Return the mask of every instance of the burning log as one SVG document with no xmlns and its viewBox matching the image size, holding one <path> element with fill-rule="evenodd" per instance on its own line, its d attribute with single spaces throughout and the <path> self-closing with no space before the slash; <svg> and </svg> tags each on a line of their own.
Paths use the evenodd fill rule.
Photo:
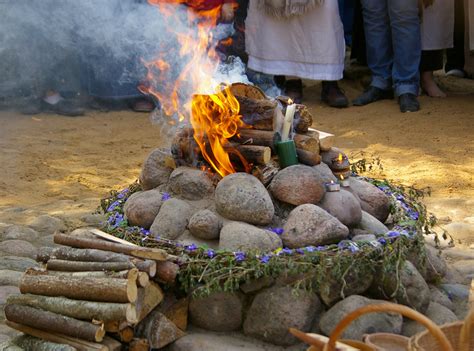
<svg viewBox="0 0 474 351">
<path fill-rule="evenodd" d="M 271 159 L 271 151 L 270 147 L 255 145 L 242 145 L 231 143 L 223 148 L 228 151 L 232 149 L 236 150 L 249 162 L 255 164 L 264 164 L 268 163 Z"/>
<path fill-rule="evenodd" d="M 271 147 L 273 150 L 275 141 L 275 133 L 272 131 L 252 129 L 240 129 L 237 135 L 232 138 L 233 141 L 244 145 L 257 145 Z"/>
<path fill-rule="evenodd" d="M 260 180 L 264 186 L 267 186 L 271 181 L 275 175 L 279 172 L 280 168 L 279 164 L 274 161 L 272 161 L 264 165 L 257 165 L 253 170 L 252 174 Z"/>
<path fill-rule="evenodd" d="M 32 275 L 27 273 L 24 274 L 20 283 L 20 292 L 24 294 L 28 293 L 40 295 L 53 296 L 62 296 L 73 299 L 95 301 L 124 303 L 135 302 L 137 298 L 137 290 L 136 279 L 99 278 L 54 276 L 44 275 Z"/>
<path fill-rule="evenodd" d="M 166 251 L 158 249 L 152 249 L 115 243 L 104 240 L 85 237 L 73 236 L 58 233 L 54 235 L 54 242 L 57 244 L 69 246 L 77 248 L 96 249 L 106 251 L 111 251 L 117 253 L 121 253 L 141 258 L 150 259 L 158 261 L 165 261 L 168 257 Z"/>
<path fill-rule="evenodd" d="M 102 341 L 105 334 L 105 331 L 102 326 L 95 325 L 91 323 L 64 316 L 28 306 L 14 304 L 10 304 L 5 307 L 5 315 L 8 320 L 15 323 L 20 323 L 27 326 L 42 330 L 45 330 L 83 339 L 89 341 L 98 342 Z"/>
<path fill-rule="evenodd" d="M 70 261 L 64 260 L 50 259 L 46 266 L 48 270 L 59 271 L 68 271 L 72 272 L 89 271 L 119 271 L 126 270 L 136 267 L 130 262 L 90 262 Z"/>
<path fill-rule="evenodd" d="M 29 306 L 34 308 L 38 308 L 43 310 L 81 320 L 96 320 L 105 322 L 119 320 L 124 320 L 131 324 L 137 323 L 137 313 L 135 305 L 129 304 L 87 301 L 70 299 L 63 297 L 55 297 L 27 294 L 12 295 L 7 298 L 7 305 L 11 304 Z"/>
<path fill-rule="evenodd" d="M 314 166 L 320 164 L 321 160 L 321 156 L 317 153 L 309 152 L 311 151 L 307 151 L 300 149 L 296 149 L 297 153 L 298 159 L 299 162 L 310 166 Z"/>
<path fill-rule="evenodd" d="M 256 129 L 269 130 L 273 130 L 273 121 L 275 113 L 275 109 L 279 107 L 277 101 L 249 98 L 251 97 L 237 96 L 235 97 L 239 102 L 240 106 L 240 110 L 239 112 L 242 116 L 242 120 L 245 124 L 253 126 Z"/>
</svg>

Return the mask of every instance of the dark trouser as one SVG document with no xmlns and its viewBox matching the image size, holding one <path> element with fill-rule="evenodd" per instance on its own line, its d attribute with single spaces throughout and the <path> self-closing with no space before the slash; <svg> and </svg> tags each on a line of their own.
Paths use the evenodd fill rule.
<svg viewBox="0 0 474 351">
<path fill-rule="evenodd" d="M 453 69 L 458 69 L 463 70 L 465 63 L 465 53 L 464 49 L 465 41 L 464 35 L 465 35 L 464 5 L 464 0 L 455 0 L 455 13 L 454 44 L 453 48 L 446 51 L 447 55 L 447 61 L 445 67 L 445 71 L 447 72 Z"/>
<path fill-rule="evenodd" d="M 424 50 L 422 52 L 420 66 L 420 72 L 433 71 L 439 70 L 443 68 L 443 50 Z"/>
</svg>

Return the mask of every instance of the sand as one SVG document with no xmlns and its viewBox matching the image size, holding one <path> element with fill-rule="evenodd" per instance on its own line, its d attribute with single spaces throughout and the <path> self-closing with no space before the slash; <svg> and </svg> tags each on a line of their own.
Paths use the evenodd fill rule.
<svg viewBox="0 0 474 351">
<path fill-rule="evenodd" d="M 75 218 L 94 211 L 100 200 L 112 189 L 121 189 L 136 179 L 146 155 L 154 148 L 167 145 L 168 141 L 160 136 L 159 127 L 153 125 L 148 114 L 125 111 L 103 113 L 92 111 L 81 117 L 67 117 L 45 114 L 25 116 L 15 112 L 1 111 L 0 116 L 0 222 L 13 223 L 27 223 L 38 214 L 49 214 L 63 217 L 73 227 Z M 468 80 L 466 84 L 455 80 L 442 79 L 443 86 L 451 87 L 447 99 L 435 99 L 424 96 L 420 98 L 422 109 L 419 113 L 401 114 L 395 101 L 382 101 L 368 106 L 334 110 L 320 103 L 320 83 L 305 89 L 305 101 L 315 118 L 315 128 L 336 134 L 336 145 L 358 160 L 360 152 L 364 152 L 367 158 L 380 158 L 384 172 L 376 172 L 376 176 L 423 188 L 432 188 L 432 196 L 426 200 L 429 209 L 444 222 L 472 220 L 474 204 L 474 115 L 474 84 Z M 342 84 L 349 97 L 354 98 L 361 90 L 361 85 L 353 80 Z M 470 94 L 459 93 L 470 88 Z"/>
</svg>

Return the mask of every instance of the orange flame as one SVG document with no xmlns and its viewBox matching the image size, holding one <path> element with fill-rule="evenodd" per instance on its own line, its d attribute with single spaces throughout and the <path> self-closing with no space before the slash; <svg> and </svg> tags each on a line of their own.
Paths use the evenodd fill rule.
<svg viewBox="0 0 474 351">
<path fill-rule="evenodd" d="M 242 155 L 230 147 L 228 140 L 237 133 L 238 128 L 244 125 L 239 114 L 240 105 L 228 87 L 215 89 L 221 83 L 213 80 L 219 61 L 215 47 L 217 43 L 213 38 L 212 29 L 216 26 L 220 16 L 221 6 L 214 7 L 209 9 L 205 0 L 148 0 L 150 4 L 157 6 L 167 22 L 167 29 L 170 35 L 174 35 L 179 44 L 179 49 L 176 54 L 184 64 L 176 79 L 176 68 L 164 59 L 170 52 L 162 52 L 160 56 L 152 61 L 144 63 L 148 71 L 147 81 L 155 84 L 139 87 L 143 92 L 151 94 L 158 98 L 165 114 L 169 116 L 176 115 L 180 122 L 186 119 L 190 112 L 190 121 L 194 130 L 194 137 L 200 148 L 203 156 L 217 173 L 223 176 L 236 172 L 230 160 L 229 152 L 239 157 L 246 171 L 249 167 Z M 181 4 L 188 4 L 187 16 L 188 26 L 177 26 L 173 25 L 177 17 L 182 15 L 178 9 Z M 230 44 L 230 40 L 223 43 Z"/>
<path fill-rule="evenodd" d="M 343 157 L 342 153 L 339 153 L 337 160 L 340 164 L 341 163 L 343 162 Z"/>
</svg>

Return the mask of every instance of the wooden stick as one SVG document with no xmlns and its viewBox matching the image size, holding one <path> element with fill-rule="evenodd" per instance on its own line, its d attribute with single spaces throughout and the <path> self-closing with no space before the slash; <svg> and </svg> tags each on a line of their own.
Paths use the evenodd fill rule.
<svg viewBox="0 0 474 351">
<path fill-rule="evenodd" d="M 118 332 L 118 335 L 121 342 L 125 343 L 129 343 L 133 340 L 134 336 L 134 329 L 128 326 Z"/>
<path fill-rule="evenodd" d="M 69 261 L 64 260 L 50 259 L 46 266 L 48 270 L 77 272 L 80 271 L 119 271 L 126 270 L 134 268 L 133 264 L 129 262 L 91 262 Z"/>
<path fill-rule="evenodd" d="M 62 296 L 73 299 L 94 301 L 113 302 L 122 303 L 135 302 L 137 297 L 137 289 L 136 280 L 112 278 L 90 278 L 41 275 L 33 275 L 25 273 L 20 283 L 20 291 L 24 294 L 28 293 L 40 295 L 53 296 Z"/>
<path fill-rule="evenodd" d="M 162 302 L 164 298 L 164 294 L 162 290 L 159 285 L 151 281 L 147 287 L 138 289 L 138 297 L 136 303 L 137 312 L 139 321 L 143 320 L 152 310 Z"/>
<path fill-rule="evenodd" d="M 314 166 L 320 164 L 321 160 L 321 158 L 319 154 L 307 151 L 300 149 L 295 150 L 297 151 L 298 161 L 303 164 L 309 165 L 310 166 Z"/>
<path fill-rule="evenodd" d="M 5 305 L 5 315 L 8 320 L 12 322 L 19 323 L 35 328 L 43 330 L 55 332 L 89 341 L 98 342 L 102 341 L 105 334 L 103 327 L 87 322 L 82 321 L 69 317 L 35 308 L 29 306 L 13 304 Z"/>
<path fill-rule="evenodd" d="M 140 287 L 145 287 L 149 284 L 150 280 L 149 275 L 145 272 L 139 272 L 138 276 L 137 277 L 137 285 Z"/>
<path fill-rule="evenodd" d="M 150 350 L 150 345 L 147 339 L 140 339 L 134 338 L 130 343 L 128 351 L 146 351 Z"/>
<path fill-rule="evenodd" d="M 58 233 L 54 235 L 54 243 L 78 248 L 95 249 L 131 255 L 136 257 L 161 261 L 166 260 L 168 256 L 165 250 L 157 249 L 152 249 L 115 243 L 98 239 L 96 240 L 88 238 L 79 237 Z"/>
<path fill-rule="evenodd" d="M 100 344 L 86 341 L 57 333 L 49 332 L 34 328 L 21 324 L 15 323 L 8 320 L 4 322 L 11 328 L 32 336 L 49 341 L 61 344 L 66 344 L 76 348 L 79 351 L 108 351 L 108 347 Z"/>
<path fill-rule="evenodd" d="M 59 314 L 77 319 L 90 321 L 95 320 L 104 322 L 118 320 L 126 320 L 129 324 L 137 323 L 137 312 L 134 304 L 126 304 L 101 302 L 77 300 L 70 299 L 63 297 L 55 297 L 39 295 L 25 294 L 11 295 L 7 298 L 7 304 L 12 304 L 28 306 Z"/>
<path fill-rule="evenodd" d="M 37 261 L 45 263 L 51 259 L 56 259 L 72 261 L 95 262 L 129 262 L 131 257 L 123 254 L 100 250 L 92 249 L 79 249 L 68 247 L 59 247 L 51 250 L 47 251 L 48 248 L 41 248 L 37 256 Z"/>
<path fill-rule="evenodd" d="M 103 239 L 117 243 L 123 244 L 125 245 L 139 247 L 138 245 L 134 244 L 122 239 L 118 238 L 100 230 L 93 228 L 95 229 L 91 229 L 90 232 L 99 237 Z"/>
<path fill-rule="evenodd" d="M 44 271 L 44 274 L 49 275 L 55 276 L 74 277 L 80 277 L 103 278 L 114 278 L 129 279 L 133 279 L 132 276 L 138 279 L 139 272 L 137 268 L 133 268 L 129 270 L 120 271 L 116 272 L 106 271 L 92 271 L 76 272 L 54 271 L 48 270 L 50 271 Z"/>
<path fill-rule="evenodd" d="M 160 261 L 162 262 L 157 262 L 157 274 L 155 278 L 155 280 L 156 280 L 160 282 L 170 284 L 170 283 L 174 283 L 176 279 L 176 277 L 179 271 L 179 266 L 176 264 L 172 262 L 168 261 Z"/>
</svg>

